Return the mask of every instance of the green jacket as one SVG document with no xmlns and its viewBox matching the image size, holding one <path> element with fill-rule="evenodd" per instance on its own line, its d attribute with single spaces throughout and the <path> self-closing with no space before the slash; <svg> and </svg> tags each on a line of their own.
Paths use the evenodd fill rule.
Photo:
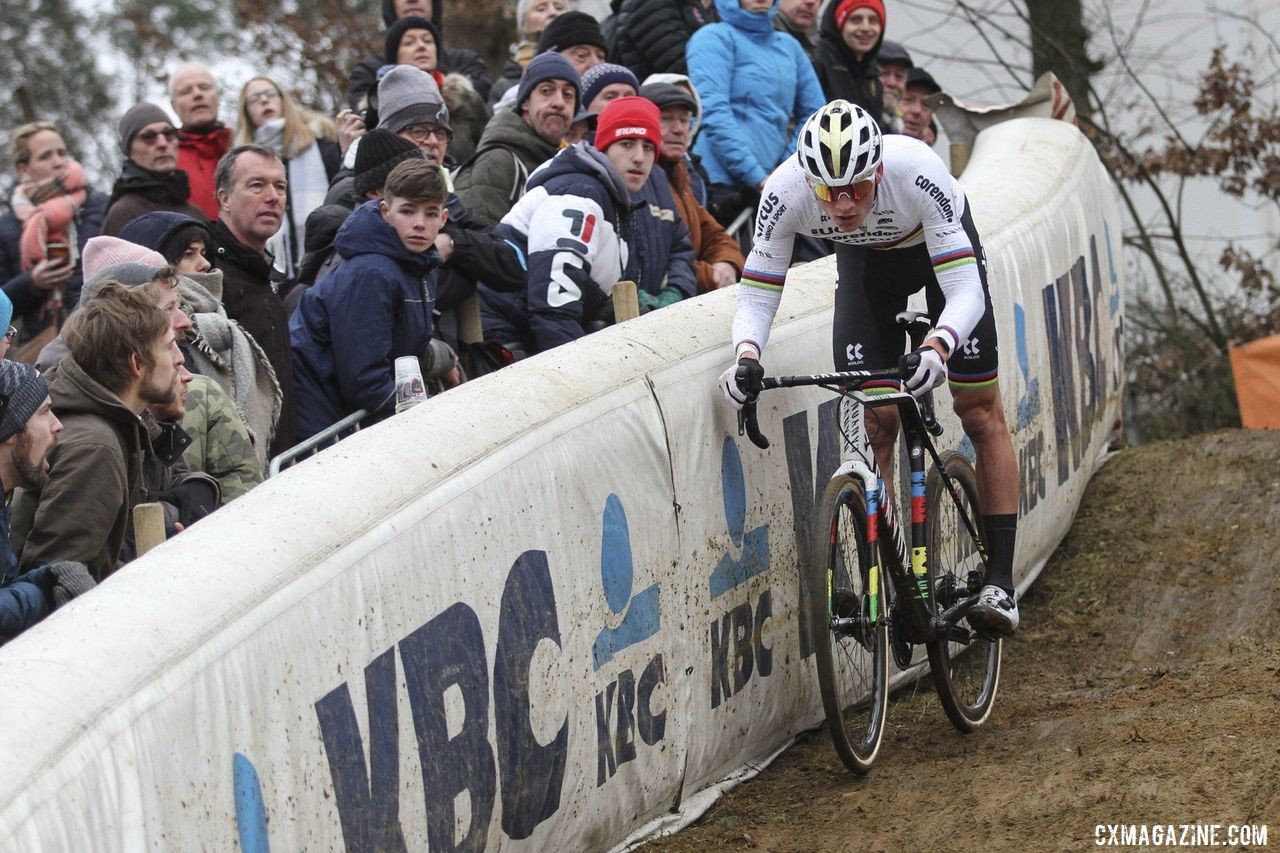
<svg viewBox="0 0 1280 853">
<path fill-rule="evenodd" d="M 460 167 L 454 178 L 454 189 L 468 209 L 491 226 L 496 225 L 523 193 L 527 175 L 558 152 L 560 145 L 547 142 L 536 134 L 517 112 L 503 111 L 496 114 L 486 127 L 474 155 Z"/>
<path fill-rule="evenodd" d="M 14 498 L 11 535 L 24 570 L 62 559 L 84 562 L 97 582 L 116 571 L 132 505 L 152 499 L 143 481 L 144 458 L 151 452 L 150 437 L 142 419 L 131 411 L 111 392 L 88 375 L 68 352 L 54 371 L 49 390 L 53 408 L 64 428 L 50 454 L 48 482 L 38 490 L 18 489 Z"/>
<path fill-rule="evenodd" d="M 220 384 L 207 376 L 195 375 L 188 388 L 186 402 L 187 413 L 182 422 L 182 427 L 193 440 L 182 454 L 190 470 L 207 473 L 219 482 L 221 489 L 221 504 L 225 505 L 263 481 L 263 473 L 246 425 L 237 412 L 233 402 Z"/>
</svg>

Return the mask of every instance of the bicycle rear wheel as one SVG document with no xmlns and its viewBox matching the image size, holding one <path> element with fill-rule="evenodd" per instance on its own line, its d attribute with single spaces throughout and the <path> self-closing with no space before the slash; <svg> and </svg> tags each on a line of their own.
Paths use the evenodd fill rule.
<svg viewBox="0 0 1280 853">
<path fill-rule="evenodd" d="M 824 708 L 833 743 L 844 764 L 856 773 L 866 773 L 876 759 L 883 737 L 888 695 L 888 614 L 883 573 L 867 541 L 866 502 L 861 481 L 845 474 L 830 481 L 820 502 L 818 538 L 809 570 L 810 626 Z"/>
<path fill-rule="evenodd" d="M 1002 653 L 1002 641 L 975 637 L 969 645 L 937 639 L 926 644 L 935 687 L 948 718 L 960 732 L 971 732 L 985 721 L 991 712 L 998 687 Z M 928 573 L 933 611 L 938 614 L 981 589 L 985 571 L 977 546 L 965 526 L 959 510 L 947 492 L 937 469 L 929 472 L 926 486 L 927 504 L 931 513 L 928 529 Z M 976 475 L 972 466 L 963 456 L 952 452 L 943 458 L 946 472 L 955 484 L 965 511 L 980 531 L 981 522 Z"/>
</svg>

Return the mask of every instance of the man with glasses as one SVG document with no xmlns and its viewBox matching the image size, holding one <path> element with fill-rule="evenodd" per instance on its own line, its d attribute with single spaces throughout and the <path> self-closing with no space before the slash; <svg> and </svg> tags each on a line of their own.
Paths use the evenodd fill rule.
<svg viewBox="0 0 1280 853">
<path fill-rule="evenodd" d="M 988 579 L 968 620 L 976 627 L 994 634 L 1011 634 L 1019 624 L 1012 574 L 1018 504 L 1018 468 L 1000 399 L 996 326 L 987 284 L 985 257 L 963 191 L 938 157 L 923 142 L 901 135 L 882 136 L 874 118 L 860 107 L 837 99 L 814 113 L 801 128 L 796 155 L 783 162 L 766 181 L 755 227 L 755 242 L 743 273 L 732 330 L 736 362 L 721 375 L 720 387 L 734 409 L 757 395 L 764 372 L 760 361 L 781 296 L 795 236 L 805 235 L 835 242 L 838 277 L 833 324 L 834 363 L 837 370 L 883 369 L 896 365 L 904 347 L 904 334 L 894 321 L 911 294 L 923 289 L 935 324 L 918 352 L 919 367 L 905 385 L 917 397 L 949 380 L 955 410 L 976 452 L 984 528 L 990 555 Z M 898 424 L 897 410 L 885 406 L 870 413 L 868 427 L 881 471 L 891 471 Z M 897 382 L 884 382 L 881 391 L 897 390 Z"/>
<path fill-rule="evenodd" d="M 206 213 L 190 202 L 190 187 L 187 173 L 178 167 L 178 131 L 161 108 L 149 103 L 141 103 L 128 110 L 119 122 L 119 136 L 122 151 L 125 157 L 121 176 L 113 187 L 101 233 L 117 237 L 124 225 L 143 214 L 159 210 L 165 210 L 183 213 L 201 221 L 207 221 Z"/>
</svg>

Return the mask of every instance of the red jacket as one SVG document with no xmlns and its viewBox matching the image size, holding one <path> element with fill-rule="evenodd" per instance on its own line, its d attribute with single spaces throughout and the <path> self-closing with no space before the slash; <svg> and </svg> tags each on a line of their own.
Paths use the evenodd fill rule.
<svg viewBox="0 0 1280 853">
<path fill-rule="evenodd" d="M 214 175 L 218 161 L 231 147 L 232 135 L 231 128 L 218 124 L 208 129 L 199 131 L 181 130 L 179 136 L 178 167 L 187 173 L 191 192 L 189 199 L 192 204 L 204 211 L 210 221 L 216 220 L 219 214 L 215 191 Z"/>
</svg>

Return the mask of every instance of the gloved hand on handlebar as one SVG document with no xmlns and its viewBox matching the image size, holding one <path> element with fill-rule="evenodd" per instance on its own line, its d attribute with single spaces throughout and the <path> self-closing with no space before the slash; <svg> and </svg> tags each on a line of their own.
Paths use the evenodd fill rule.
<svg viewBox="0 0 1280 853">
<path fill-rule="evenodd" d="M 945 363 L 936 349 L 926 345 L 913 350 L 912 355 L 919 357 L 919 361 L 914 373 L 905 383 L 905 387 L 918 400 L 931 390 L 942 384 L 947 378 L 947 371 Z"/>
<path fill-rule="evenodd" d="M 738 359 L 737 363 L 727 368 L 720 377 L 719 386 L 726 399 L 735 410 L 741 410 L 744 404 L 754 400 L 762 389 L 762 382 L 764 375 L 764 369 L 757 358 L 744 355 Z"/>
</svg>

